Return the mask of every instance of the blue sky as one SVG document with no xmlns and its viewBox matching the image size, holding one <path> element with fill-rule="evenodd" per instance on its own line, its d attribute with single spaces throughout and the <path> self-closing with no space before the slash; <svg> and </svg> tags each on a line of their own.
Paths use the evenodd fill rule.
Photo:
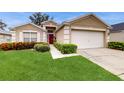
<svg viewBox="0 0 124 93">
<path fill-rule="evenodd" d="M 32 12 L 0 12 L 0 19 L 2 19 L 8 26 L 9 27 L 24 23 L 29 22 L 30 22 L 29 18 L 28 18 L 31 14 L 32 16 Z M 111 25 L 112 24 L 123 22 L 124 22 L 124 12 L 92 12 L 95 14 L 107 23 Z M 59 23 L 63 22 L 63 21 L 71 19 L 81 15 L 88 14 L 90 13 L 88 12 L 45 12 L 48 14 L 53 17 L 54 17 L 54 20 Z"/>
</svg>

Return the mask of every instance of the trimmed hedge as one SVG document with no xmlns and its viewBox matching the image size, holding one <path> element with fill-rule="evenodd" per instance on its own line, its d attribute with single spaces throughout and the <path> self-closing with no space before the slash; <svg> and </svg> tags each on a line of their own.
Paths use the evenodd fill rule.
<svg viewBox="0 0 124 93">
<path fill-rule="evenodd" d="M 49 45 L 47 43 L 43 42 L 14 42 L 12 43 L 4 43 L 0 44 L 0 49 L 5 51 L 10 50 L 17 50 L 28 49 L 32 49 L 33 48 L 35 44 L 40 44 Z"/>
<path fill-rule="evenodd" d="M 60 43 L 54 42 L 54 46 L 60 51 L 61 51 L 62 45 Z"/>
<path fill-rule="evenodd" d="M 77 49 L 77 45 L 73 44 L 62 44 L 55 42 L 54 45 L 60 52 L 61 50 L 61 53 L 66 54 L 76 53 Z"/>
<path fill-rule="evenodd" d="M 39 52 L 46 52 L 50 50 L 50 47 L 47 45 L 39 44 L 35 44 L 34 49 Z"/>
<path fill-rule="evenodd" d="M 124 51 L 124 42 L 109 42 L 108 44 L 108 48 L 120 50 Z"/>
</svg>

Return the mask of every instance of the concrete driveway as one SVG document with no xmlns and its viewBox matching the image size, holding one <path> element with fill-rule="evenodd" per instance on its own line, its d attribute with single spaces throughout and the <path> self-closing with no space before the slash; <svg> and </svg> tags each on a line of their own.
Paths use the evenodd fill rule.
<svg viewBox="0 0 124 93">
<path fill-rule="evenodd" d="M 94 62 L 95 63 L 100 66 L 114 74 L 118 76 L 122 79 L 124 80 L 124 52 L 122 51 L 110 49 L 104 48 L 98 48 L 96 49 L 86 49 L 78 50 L 78 53 Z"/>
</svg>

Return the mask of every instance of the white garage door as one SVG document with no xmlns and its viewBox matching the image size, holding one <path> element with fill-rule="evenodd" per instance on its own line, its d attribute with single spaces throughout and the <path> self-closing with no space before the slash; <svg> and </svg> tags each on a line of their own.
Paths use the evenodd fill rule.
<svg viewBox="0 0 124 93">
<path fill-rule="evenodd" d="M 104 32 L 100 32 L 88 31 L 80 31 L 72 30 L 71 43 L 73 43 L 78 45 L 78 49 L 87 48 L 97 48 L 104 47 Z"/>
</svg>

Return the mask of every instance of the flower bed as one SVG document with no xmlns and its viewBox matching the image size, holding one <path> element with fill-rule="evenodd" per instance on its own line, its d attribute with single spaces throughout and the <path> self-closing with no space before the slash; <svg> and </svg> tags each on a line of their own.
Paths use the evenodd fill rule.
<svg viewBox="0 0 124 93">
<path fill-rule="evenodd" d="M 14 42 L 12 43 L 4 43 L 0 44 L 0 49 L 5 51 L 10 50 L 17 50 L 28 49 L 32 49 L 33 48 L 35 44 L 39 44 L 48 45 L 48 43 L 42 42 Z"/>
</svg>

